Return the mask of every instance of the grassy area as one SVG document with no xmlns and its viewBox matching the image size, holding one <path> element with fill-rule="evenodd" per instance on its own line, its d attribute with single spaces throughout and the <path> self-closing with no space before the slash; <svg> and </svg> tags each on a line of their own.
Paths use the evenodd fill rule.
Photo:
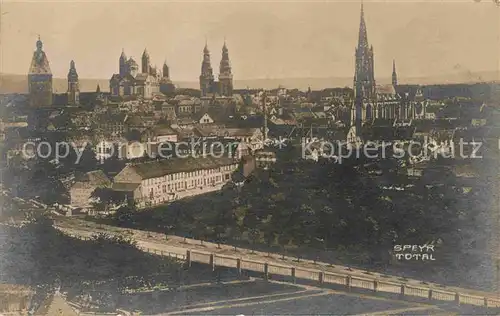
<svg viewBox="0 0 500 316">
<path fill-rule="evenodd" d="M 23 284 L 37 288 L 37 297 L 43 299 L 47 293 L 53 290 L 54 284 L 60 283 L 62 292 L 68 291 L 70 297 L 76 297 L 91 290 L 101 293 L 96 298 L 98 306 L 112 306 L 113 298 L 125 289 L 161 286 L 168 285 L 179 285 L 182 267 L 178 262 L 144 252 L 135 247 L 134 242 L 124 237 L 115 237 L 103 234 L 95 235 L 91 240 L 87 241 L 72 238 L 60 232 L 51 226 L 51 221 L 44 217 L 39 217 L 20 227 L 3 226 L 4 240 L 0 250 L 5 255 L 0 258 L 0 266 L 2 267 L 1 282 L 6 283 Z"/>
</svg>

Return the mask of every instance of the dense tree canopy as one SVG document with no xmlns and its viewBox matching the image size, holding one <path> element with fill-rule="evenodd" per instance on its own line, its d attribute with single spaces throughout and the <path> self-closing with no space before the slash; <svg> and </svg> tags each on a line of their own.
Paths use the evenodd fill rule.
<svg viewBox="0 0 500 316">
<path fill-rule="evenodd" d="M 433 174 L 434 182 L 428 179 L 412 180 L 399 174 L 400 164 L 396 160 L 373 161 L 369 163 L 364 159 L 349 159 L 340 164 L 327 161 L 316 163 L 305 161 L 282 161 L 269 171 L 261 170 L 253 174 L 240 189 L 228 185 L 222 192 L 180 201 L 149 211 L 139 212 L 129 209 L 126 222 L 120 213 L 120 225 L 130 226 L 205 240 L 228 243 L 238 240 L 283 247 L 292 246 L 327 249 L 352 248 L 368 253 L 370 262 L 388 262 L 390 252 L 394 244 L 405 244 L 444 243 L 448 249 L 457 246 L 461 237 L 460 227 L 472 219 L 479 210 L 467 210 L 463 205 L 474 205 L 479 198 L 477 193 L 481 186 L 472 185 L 472 190 L 465 192 L 464 187 L 470 187 L 471 183 L 463 184 L 450 172 L 448 166 L 436 166 L 438 171 Z M 371 171 L 375 168 L 381 171 L 376 175 Z M 396 188 L 387 189 L 387 183 Z"/>
</svg>

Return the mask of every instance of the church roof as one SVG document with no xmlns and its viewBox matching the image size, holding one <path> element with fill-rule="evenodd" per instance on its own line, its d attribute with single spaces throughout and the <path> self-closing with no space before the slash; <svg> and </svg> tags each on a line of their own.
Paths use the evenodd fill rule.
<svg viewBox="0 0 500 316">
<path fill-rule="evenodd" d="M 161 177 L 170 174 L 181 172 L 193 172 L 191 171 L 210 169 L 239 163 L 235 159 L 226 157 L 217 158 L 213 157 L 203 157 L 197 158 L 190 157 L 186 158 L 169 159 L 158 161 L 153 161 L 129 165 L 125 168 L 129 168 L 134 171 L 140 176 L 142 180 L 147 179 Z"/>
<path fill-rule="evenodd" d="M 146 81 L 150 75 L 146 73 L 139 73 L 135 78 L 136 81 Z"/>
<path fill-rule="evenodd" d="M 393 85 L 378 85 L 377 84 L 376 89 L 377 94 L 384 94 L 395 95 L 396 93 L 395 89 Z"/>
<path fill-rule="evenodd" d="M 106 176 L 102 170 L 96 170 L 88 172 L 87 172 L 77 179 L 77 182 L 84 182 L 88 183 L 92 185 L 101 186 L 107 186 L 111 184 L 111 183 L 110 179 Z"/>
<path fill-rule="evenodd" d="M 128 73 L 129 74 L 123 75 L 125 76 L 120 76 L 119 82 L 120 81 L 125 81 L 134 82 L 135 80 L 135 79 L 132 75 Z"/>
</svg>

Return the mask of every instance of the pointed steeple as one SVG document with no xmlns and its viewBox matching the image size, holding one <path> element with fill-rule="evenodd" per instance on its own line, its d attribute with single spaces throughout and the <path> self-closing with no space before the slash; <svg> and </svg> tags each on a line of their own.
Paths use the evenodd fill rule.
<svg viewBox="0 0 500 316">
<path fill-rule="evenodd" d="M 97 84 L 96 91 L 96 92 L 98 95 L 101 91 L 100 86 L 101 85 Z"/>
<path fill-rule="evenodd" d="M 152 74 L 151 68 L 150 61 L 150 57 L 148 53 L 146 48 L 145 47 L 141 60 L 141 66 L 142 73 Z"/>
<path fill-rule="evenodd" d="M 203 55 L 202 69 L 202 73 L 208 71 L 212 72 L 210 57 L 210 53 L 206 42 L 205 45 L 203 52 L 204 57 Z"/>
<path fill-rule="evenodd" d="M 119 59 L 119 73 L 122 77 L 123 76 L 127 73 L 128 69 L 127 60 L 128 62 L 128 60 L 123 48 Z"/>
<path fill-rule="evenodd" d="M 392 79 L 392 83 L 393 87 L 396 87 L 398 85 L 397 74 L 396 69 L 395 60 L 393 60 L 393 66 Z"/>
<path fill-rule="evenodd" d="M 219 77 L 220 89 L 219 93 L 224 96 L 232 96 L 233 90 L 233 77 L 230 62 L 227 45 L 224 39 L 224 44 L 222 50 L 222 57 L 220 62 Z"/>
<path fill-rule="evenodd" d="M 73 105 L 77 105 L 79 102 L 79 81 L 77 72 L 75 66 L 75 62 L 71 59 L 70 66 L 70 67 L 67 78 L 68 84 L 67 94 L 68 100 L 68 104 Z"/>
<path fill-rule="evenodd" d="M 222 50 L 222 56 L 220 64 L 220 74 L 231 74 L 231 69 L 228 51 L 228 50 L 225 40 L 224 43 Z"/>
<path fill-rule="evenodd" d="M 368 38 L 367 33 L 366 24 L 364 16 L 364 12 L 363 1 L 361 4 L 360 22 L 359 33 L 358 44 L 358 48 L 360 48 L 364 47 L 368 48 Z"/>
<path fill-rule="evenodd" d="M 201 73 L 199 78 L 200 84 L 201 95 L 204 96 L 213 91 L 213 83 L 214 81 L 213 70 L 211 66 L 210 55 L 208 48 L 207 41 L 205 41 L 205 46 L 203 52 L 203 59 L 201 67 Z"/>
<path fill-rule="evenodd" d="M 373 116 L 364 108 L 363 103 L 367 100 L 373 100 L 376 96 L 376 85 L 374 75 L 374 56 L 373 47 L 369 45 L 368 40 L 367 30 L 364 13 L 364 6 L 362 1 L 360 11 L 360 20 L 358 41 L 358 45 L 355 51 L 355 57 L 354 92 L 355 102 L 351 114 L 351 120 L 356 129 L 361 128 L 362 122 L 368 118 Z"/>
</svg>

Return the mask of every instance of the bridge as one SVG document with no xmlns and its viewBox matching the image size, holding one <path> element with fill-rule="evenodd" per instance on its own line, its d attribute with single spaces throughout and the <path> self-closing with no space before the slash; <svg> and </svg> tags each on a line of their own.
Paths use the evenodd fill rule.
<svg viewBox="0 0 500 316">
<path fill-rule="evenodd" d="M 332 287 L 348 292 L 357 291 L 421 302 L 436 302 L 461 306 L 466 305 L 490 308 L 500 308 L 500 296 L 496 293 L 480 291 L 425 282 L 418 280 L 398 277 L 342 266 L 306 260 L 298 261 L 294 258 L 279 256 L 270 256 L 264 253 L 240 249 L 236 253 L 233 247 L 171 236 L 167 240 L 163 234 L 120 228 L 104 225 L 93 224 L 81 220 L 71 219 L 56 219 L 56 228 L 73 237 L 87 240 L 97 233 L 104 233 L 112 235 L 128 235 L 136 240 L 138 248 L 146 252 L 175 259 L 185 263 L 187 267 L 194 263 L 209 265 L 214 272 L 218 267 L 235 269 L 239 274 L 246 273 L 252 273 L 268 280 L 278 279 L 285 282 L 296 283 L 304 282 L 311 285 Z"/>
</svg>

